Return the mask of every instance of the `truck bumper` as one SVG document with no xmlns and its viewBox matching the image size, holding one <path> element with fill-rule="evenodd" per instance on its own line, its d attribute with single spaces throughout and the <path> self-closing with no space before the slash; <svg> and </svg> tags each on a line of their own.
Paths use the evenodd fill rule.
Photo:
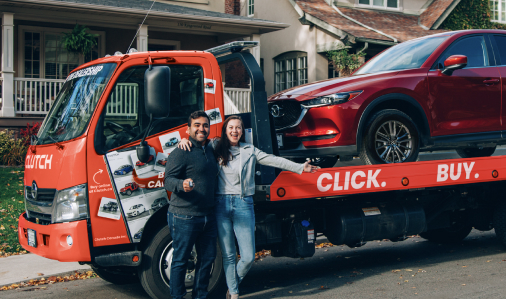
<svg viewBox="0 0 506 299">
<path fill-rule="evenodd" d="M 40 256 L 64 262 L 87 262 L 91 261 L 86 220 L 46 225 L 42 225 L 31 222 L 26 219 L 26 213 L 22 213 L 19 218 L 18 231 L 19 242 L 25 250 Z M 37 243 L 36 247 L 28 246 L 27 229 L 35 230 Z M 67 245 L 67 236 L 72 236 L 72 245 Z"/>
</svg>

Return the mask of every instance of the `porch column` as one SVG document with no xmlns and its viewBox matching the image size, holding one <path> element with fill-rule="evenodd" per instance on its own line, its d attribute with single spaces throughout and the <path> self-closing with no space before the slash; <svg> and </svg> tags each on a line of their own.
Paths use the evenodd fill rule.
<svg viewBox="0 0 506 299">
<path fill-rule="evenodd" d="M 5 12 L 2 15 L 2 44 L 1 71 L 3 79 L 2 88 L 2 104 L 1 117 L 15 117 L 14 100 L 14 35 L 14 26 L 13 22 L 14 18 L 14 14 Z"/>
<path fill-rule="evenodd" d="M 148 51 L 148 25 L 142 25 L 139 30 L 139 32 L 137 36 L 137 50 L 140 52 Z"/>
<path fill-rule="evenodd" d="M 250 40 L 253 41 L 258 41 L 259 43 L 259 45 L 258 46 L 251 49 L 251 53 L 255 58 L 259 66 L 260 64 L 260 34 L 253 34 L 250 36 Z"/>
</svg>

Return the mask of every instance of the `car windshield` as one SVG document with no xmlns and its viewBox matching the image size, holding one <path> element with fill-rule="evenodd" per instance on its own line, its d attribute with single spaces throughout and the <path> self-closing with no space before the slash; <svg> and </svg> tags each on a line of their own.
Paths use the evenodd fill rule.
<svg viewBox="0 0 506 299">
<path fill-rule="evenodd" d="M 37 144 L 46 144 L 66 141 L 77 137 L 83 134 L 86 128 L 103 91 L 115 68 L 116 63 L 108 63 L 91 66 L 72 73 L 68 76 L 40 130 Z"/>
<path fill-rule="evenodd" d="M 436 37 L 419 39 L 402 43 L 392 47 L 386 50 L 370 60 L 352 75 L 358 75 L 376 73 L 380 72 L 419 68 L 432 53 L 442 42 L 448 38 L 448 36 L 440 36 Z"/>
</svg>

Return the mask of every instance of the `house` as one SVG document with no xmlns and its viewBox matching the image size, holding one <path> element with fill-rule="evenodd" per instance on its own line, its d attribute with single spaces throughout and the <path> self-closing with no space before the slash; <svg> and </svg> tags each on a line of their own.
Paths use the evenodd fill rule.
<svg viewBox="0 0 506 299">
<path fill-rule="evenodd" d="M 238 15 L 238 0 L 159 0 L 155 3 L 150 0 L 117 0 L 113 1 L 95 0 L 0 0 L 0 16 L 2 20 L 1 69 L 2 75 L 0 79 L 1 91 L 0 127 L 19 127 L 34 122 L 41 122 L 54 101 L 57 94 L 69 72 L 81 64 L 109 54 L 114 55 L 117 51 L 125 53 L 132 47 L 140 51 L 173 50 L 204 50 L 234 40 L 260 40 L 260 35 L 286 28 L 288 24 Z M 92 34 L 97 34 L 97 44 L 89 55 L 78 55 L 68 52 L 62 47 L 61 38 L 64 32 L 70 32 L 76 24 L 87 26 Z M 259 50 L 255 50 L 253 54 L 259 59 Z"/>
<path fill-rule="evenodd" d="M 286 29 L 260 37 L 261 45 L 261 62 L 264 72 L 267 94 L 272 94 L 285 89 L 302 84 L 335 77 L 336 75 L 329 63 L 327 51 L 340 49 L 347 47 L 352 54 L 361 50 L 366 53 L 366 60 L 387 48 L 401 42 L 428 35 L 443 32 L 440 25 L 461 0 L 295 0 L 242 0 L 242 15 L 248 15 L 256 18 L 273 20 L 291 25 Z"/>
</svg>

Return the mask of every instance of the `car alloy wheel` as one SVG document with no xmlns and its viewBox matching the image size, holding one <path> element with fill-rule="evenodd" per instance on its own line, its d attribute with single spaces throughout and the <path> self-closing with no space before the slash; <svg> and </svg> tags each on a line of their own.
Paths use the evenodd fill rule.
<svg viewBox="0 0 506 299">
<path fill-rule="evenodd" d="M 403 162 L 411 155 L 413 147 L 413 140 L 410 131 L 407 126 L 400 122 L 395 120 L 388 120 L 378 127 L 375 134 L 375 149 L 378 156 L 386 163 L 398 163 Z"/>
<path fill-rule="evenodd" d="M 172 265 L 173 251 L 172 242 L 170 242 L 163 251 L 162 256 L 159 267 L 161 276 L 168 287 L 169 287 L 171 263 Z M 188 292 L 191 292 L 193 287 L 195 276 L 195 270 L 197 259 L 197 255 L 195 247 L 194 247 L 191 253 L 190 257 L 188 261 L 186 274 L 185 279 L 185 286 Z M 212 274 L 213 269 L 212 267 L 211 272 Z"/>
</svg>

